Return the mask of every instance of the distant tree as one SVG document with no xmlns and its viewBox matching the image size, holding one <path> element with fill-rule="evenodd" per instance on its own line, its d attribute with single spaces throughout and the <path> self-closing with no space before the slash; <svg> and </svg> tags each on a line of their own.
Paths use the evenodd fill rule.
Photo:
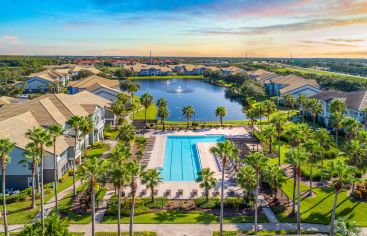
<svg viewBox="0 0 367 236">
<path fill-rule="evenodd" d="M 220 121 L 222 128 L 223 126 L 223 117 L 226 116 L 227 112 L 226 114 L 226 110 L 225 107 L 221 106 L 217 107 L 215 111 L 215 115 L 218 117 L 220 117 Z"/>
<path fill-rule="evenodd" d="M 141 97 L 140 99 L 140 103 L 143 105 L 145 114 L 145 124 L 147 124 L 147 110 L 152 103 L 153 103 L 153 98 L 154 100 L 153 96 L 148 93 L 144 93 Z"/>
<path fill-rule="evenodd" d="M 78 74 L 74 76 L 74 80 L 78 80 L 89 77 L 90 76 L 94 74 L 90 71 L 88 70 L 80 70 Z"/>
<path fill-rule="evenodd" d="M 302 118 L 304 122 L 304 120 L 305 114 L 307 106 L 308 99 L 309 98 L 305 96 L 307 95 L 301 94 L 297 97 L 296 102 L 297 100 L 297 102 L 300 106 L 300 108 L 302 112 Z"/>
<path fill-rule="evenodd" d="M 187 128 L 189 128 L 189 122 L 191 118 L 195 115 L 195 111 L 193 107 L 191 106 L 185 106 L 184 108 L 183 106 L 182 112 L 187 121 Z"/>
<path fill-rule="evenodd" d="M 322 106 L 317 99 L 313 98 L 314 99 L 308 99 L 306 103 L 306 110 L 311 114 L 313 121 L 313 126 L 315 129 L 316 123 L 315 125 L 317 114 L 322 112 L 323 109 Z"/>
<path fill-rule="evenodd" d="M 269 124 L 270 122 L 270 116 L 276 109 L 276 105 L 273 101 L 269 100 L 265 100 L 263 103 L 264 113 L 267 117 L 268 121 Z"/>
<path fill-rule="evenodd" d="M 272 145 L 274 140 L 277 136 L 277 132 L 275 127 L 273 126 L 266 126 L 261 135 L 263 136 L 266 141 L 264 141 L 268 144 L 269 150 L 269 154 L 273 153 L 272 152 Z"/>
</svg>

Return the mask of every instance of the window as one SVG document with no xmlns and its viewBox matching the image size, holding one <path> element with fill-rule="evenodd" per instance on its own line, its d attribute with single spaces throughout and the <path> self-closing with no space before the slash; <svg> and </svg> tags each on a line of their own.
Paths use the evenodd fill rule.
<svg viewBox="0 0 367 236">
<path fill-rule="evenodd" d="M 31 172 L 32 168 L 32 162 L 27 162 L 28 171 L 29 169 Z"/>
<path fill-rule="evenodd" d="M 32 181 L 33 183 L 32 178 L 33 177 L 27 177 L 27 183 L 28 187 L 32 187 Z"/>
</svg>

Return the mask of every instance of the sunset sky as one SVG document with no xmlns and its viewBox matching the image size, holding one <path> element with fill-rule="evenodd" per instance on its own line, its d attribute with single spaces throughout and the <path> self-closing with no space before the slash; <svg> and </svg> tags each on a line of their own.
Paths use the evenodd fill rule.
<svg viewBox="0 0 367 236">
<path fill-rule="evenodd" d="M 156 56 L 226 56 L 243 57 L 246 51 L 250 57 L 289 57 L 292 51 L 294 57 L 350 57 L 367 58 L 367 0 L 166 0 L 27 0 L 2 0 L 0 11 L 0 54 L 55 55 L 101 55 L 144 56 L 149 55 L 149 49 Z"/>
</svg>

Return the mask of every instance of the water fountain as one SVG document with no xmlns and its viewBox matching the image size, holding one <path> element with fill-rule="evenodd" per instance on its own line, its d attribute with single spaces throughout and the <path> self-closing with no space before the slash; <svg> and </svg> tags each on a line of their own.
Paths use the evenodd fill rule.
<svg viewBox="0 0 367 236">
<path fill-rule="evenodd" d="M 178 86 L 178 88 L 174 91 L 177 93 L 181 93 L 185 90 L 180 87 L 182 86 Z"/>
</svg>

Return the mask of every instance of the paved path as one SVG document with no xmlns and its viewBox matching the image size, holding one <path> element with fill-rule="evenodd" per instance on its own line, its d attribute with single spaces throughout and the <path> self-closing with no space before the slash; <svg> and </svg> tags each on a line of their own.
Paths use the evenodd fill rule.
<svg viewBox="0 0 367 236">
<path fill-rule="evenodd" d="M 98 209 L 97 210 L 95 216 L 96 223 L 101 223 L 102 219 L 105 214 L 107 210 L 107 205 L 112 196 L 114 195 L 115 191 L 113 190 L 108 190 L 103 199 L 104 205 L 104 206 Z"/>
<path fill-rule="evenodd" d="M 279 223 L 279 222 L 276 216 L 273 212 L 271 208 L 269 207 L 268 203 L 263 196 L 264 195 L 259 195 L 258 197 L 258 201 L 260 204 L 264 213 L 267 218 L 270 224 L 271 223 Z"/>
<path fill-rule="evenodd" d="M 55 207 L 55 199 L 53 196 L 44 206 L 44 211 L 45 217 L 47 217 Z M 57 194 L 58 198 L 59 201 L 63 199 L 67 194 L 73 190 L 73 185 L 70 186 Z M 40 210 L 32 221 L 33 224 L 36 220 L 41 219 L 41 212 Z M 80 180 L 79 179 L 76 183 L 76 188 L 77 188 L 81 185 L 82 181 Z"/>
<path fill-rule="evenodd" d="M 219 224 L 134 224 L 134 231 L 155 231 L 160 236 L 212 236 L 212 232 L 219 230 Z M 270 223 L 258 224 L 258 230 L 296 230 L 296 223 L 280 223 L 276 224 Z M 235 231 L 239 230 L 246 231 L 254 229 L 252 223 L 240 223 L 238 224 L 224 224 L 224 230 L 229 231 Z M 91 224 L 72 224 L 69 228 L 71 232 L 84 232 L 86 236 L 91 235 Z M 301 228 L 307 231 L 328 232 L 328 225 L 310 224 L 301 224 Z M 96 232 L 117 232 L 117 224 L 96 224 Z M 24 226 L 20 225 L 10 225 L 9 228 L 10 231 L 19 231 Z M 129 229 L 129 224 L 121 224 L 121 230 L 126 233 Z M 364 235 L 367 235 L 367 228 L 363 228 Z M 3 232 L 3 228 L 1 224 L 0 228 L 0 232 Z"/>
</svg>

